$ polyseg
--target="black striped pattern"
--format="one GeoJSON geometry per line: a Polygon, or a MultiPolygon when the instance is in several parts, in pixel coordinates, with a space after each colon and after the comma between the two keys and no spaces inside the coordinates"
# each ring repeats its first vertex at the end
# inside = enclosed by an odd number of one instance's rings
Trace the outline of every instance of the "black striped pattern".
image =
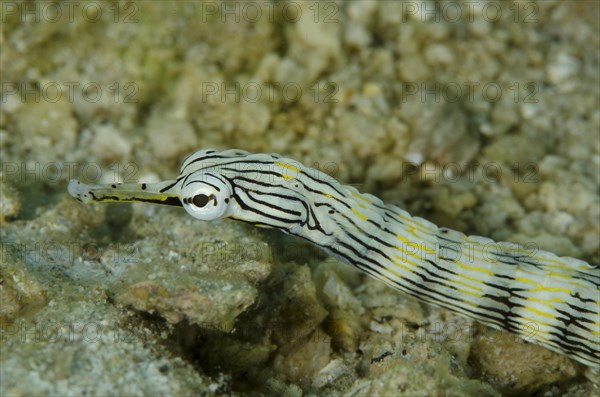
{"type": "Polygon", "coordinates": [[[271,227],[308,240],[341,260],[396,288],[427,302],[473,318],[492,327],[516,333],[529,340],[567,355],[584,364],[597,367],[600,363],[600,320],[599,310],[600,270],[574,258],[560,258],[549,252],[532,252],[515,244],[494,242],[488,239],[437,227],[424,219],[413,217],[398,207],[385,205],[377,198],[340,184],[325,174],[275,154],[252,154],[238,150],[221,151],[201,150],[190,155],[184,160],[177,180],[145,185],[145,189],[136,191],[132,186],[85,186],[73,181],[68,190],[82,201],[145,201],[171,203],[177,197],[189,213],[198,219],[207,220],[228,217],[262,227],[271,227]]]}

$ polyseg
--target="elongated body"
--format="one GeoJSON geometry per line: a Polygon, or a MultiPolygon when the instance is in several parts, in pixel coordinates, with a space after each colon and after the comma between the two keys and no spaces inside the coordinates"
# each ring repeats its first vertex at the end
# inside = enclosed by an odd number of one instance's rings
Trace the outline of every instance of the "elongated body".
{"type": "Polygon", "coordinates": [[[600,316],[599,312],[600,270],[582,261],[508,243],[496,243],[489,239],[440,228],[393,205],[387,205],[372,195],[360,193],[352,187],[344,186],[325,174],[274,154],[253,154],[238,150],[217,151],[201,150],[184,159],[178,179],[152,184],[85,185],[73,180],[68,186],[69,193],[83,202],[104,201],[140,201],[183,206],[188,213],[202,221],[227,217],[263,227],[271,227],[308,240],[341,260],[398,289],[429,303],[460,313],[495,328],[509,331],[590,366],[598,367],[600,363],[600,316]]]}

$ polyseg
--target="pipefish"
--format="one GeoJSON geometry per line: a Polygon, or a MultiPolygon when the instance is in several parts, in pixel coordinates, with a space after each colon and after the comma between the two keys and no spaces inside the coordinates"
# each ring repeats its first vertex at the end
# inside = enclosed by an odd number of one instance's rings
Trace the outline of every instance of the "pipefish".
{"type": "Polygon", "coordinates": [[[512,243],[494,241],[485,237],[469,236],[457,231],[439,227],[424,219],[412,216],[397,206],[385,204],[378,198],[341,184],[327,174],[275,154],[256,154],[234,149],[224,151],[200,150],[184,159],[177,179],[155,183],[86,185],[74,180],[69,181],[68,192],[82,202],[146,202],[183,207],[194,218],[206,221],[229,218],[261,227],[274,228],[309,241],[340,260],[349,264],[395,288],[426,302],[474,319],[493,328],[505,330],[592,367],[600,366],[600,315],[599,311],[600,269],[580,260],[543,251],[534,251],[512,243]]]}

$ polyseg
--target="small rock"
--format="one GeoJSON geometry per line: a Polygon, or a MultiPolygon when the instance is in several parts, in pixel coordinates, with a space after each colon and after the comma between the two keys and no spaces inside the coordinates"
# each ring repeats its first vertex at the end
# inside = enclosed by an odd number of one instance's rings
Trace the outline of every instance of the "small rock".
{"type": "Polygon", "coordinates": [[[570,77],[575,75],[580,70],[580,64],[579,60],[574,57],[564,53],[559,53],[556,57],[546,68],[547,77],[550,82],[557,85],[562,83],[570,77]]]}
{"type": "Polygon", "coordinates": [[[120,134],[114,126],[109,124],[102,124],[91,127],[93,135],[91,149],[95,157],[107,163],[122,160],[126,158],[130,155],[132,148],[132,144],[120,134]]]}
{"type": "Polygon", "coordinates": [[[194,130],[190,123],[186,120],[175,119],[171,118],[153,117],[149,123],[147,132],[153,151],[157,157],[164,159],[178,159],[183,155],[197,149],[197,138],[194,130]],[[176,138],[173,137],[172,132],[176,132],[176,138]]]}
{"type": "Polygon", "coordinates": [[[447,46],[443,44],[434,44],[427,47],[424,52],[426,60],[432,65],[441,64],[450,64],[454,62],[454,55],[451,49],[447,46]]]}

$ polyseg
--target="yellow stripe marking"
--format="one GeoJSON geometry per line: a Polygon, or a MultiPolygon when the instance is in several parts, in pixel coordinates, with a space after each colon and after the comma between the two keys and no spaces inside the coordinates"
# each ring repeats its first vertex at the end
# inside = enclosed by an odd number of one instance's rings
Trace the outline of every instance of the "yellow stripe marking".
{"type": "Polygon", "coordinates": [[[274,161],[275,164],[285,168],[293,171],[299,173],[302,171],[296,167],[289,164],[283,163],[278,161],[274,161]]]}
{"type": "Polygon", "coordinates": [[[466,294],[471,295],[477,297],[481,297],[482,295],[483,294],[478,294],[473,292],[462,289],[457,288],[456,290],[466,294]]]}
{"type": "Polygon", "coordinates": [[[554,318],[556,317],[552,315],[538,310],[528,306],[523,306],[524,309],[544,317],[554,318]]]}
{"type": "MultiPolygon", "coordinates": [[[[469,284],[458,280],[449,280],[454,283],[460,284],[473,289],[477,291],[482,291],[482,289],[480,288],[469,284]]],[[[477,296],[481,296],[481,293],[480,295],[477,296]]]]}
{"type": "Polygon", "coordinates": [[[396,215],[397,215],[404,220],[409,223],[412,224],[414,229],[421,229],[420,231],[430,235],[431,233],[432,235],[432,230],[426,228],[420,224],[415,221],[414,218],[397,213],[396,215]]]}
{"type": "Polygon", "coordinates": [[[485,269],[472,266],[465,265],[460,262],[461,261],[455,260],[454,262],[456,263],[461,267],[465,269],[477,271],[490,275],[494,275],[494,273],[492,271],[485,269]]]}
{"type": "Polygon", "coordinates": [[[541,290],[548,291],[558,291],[565,292],[571,295],[571,291],[564,288],[552,287],[545,287],[540,284],[530,280],[523,278],[515,278],[515,281],[520,281],[529,284],[535,285],[536,287],[535,289],[531,290],[532,292],[541,290]]]}
{"type": "Polygon", "coordinates": [[[364,220],[368,220],[368,218],[359,212],[353,207],[351,209],[353,213],[359,217],[360,218],[364,220]]]}
{"type": "Polygon", "coordinates": [[[403,242],[411,246],[416,246],[420,247],[427,252],[433,254],[435,253],[435,251],[431,249],[426,247],[424,244],[421,246],[417,245],[414,243],[410,241],[401,235],[400,234],[396,234],[396,237],[403,242]]]}
{"type": "MultiPolygon", "coordinates": [[[[397,261],[392,260],[393,263],[398,266],[412,273],[416,273],[415,272],[414,270],[407,267],[402,264],[397,262],[397,261]]],[[[419,267],[417,265],[406,259],[401,258],[397,256],[395,257],[399,259],[403,262],[408,263],[415,267],[419,267]]]]}
{"type": "Polygon", "coordinates": [[[367,199],[360,194],[356,192],[352,192],[352,195],[357,198],[370,204],[371,204],[371,201],[367,199]]]}

